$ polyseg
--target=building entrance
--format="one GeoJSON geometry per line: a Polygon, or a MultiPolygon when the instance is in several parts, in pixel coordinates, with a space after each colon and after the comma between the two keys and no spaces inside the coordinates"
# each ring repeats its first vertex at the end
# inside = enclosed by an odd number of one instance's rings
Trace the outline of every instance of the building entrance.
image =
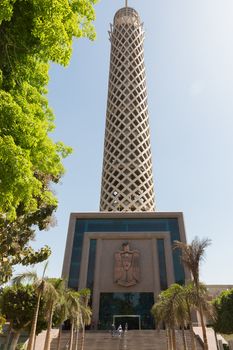
{"type": "Polygon", "coordinates": [[[115,317],[115,326],[121,324],[123,328],[124,323],[128,323],[128,329],[154,329],[154,320],[152,316],[150,311],[154,303],[154,293],[135,293],[101,293],[100,296],[99,319],[98,324],[98,329],[110,329],[115,317]],[[125,318],[129,318],[128,320],[125,318]]]}
{"type": "Polygon", "coordinates": [[[134,329],[140,330],[141,328],[141,316],[139,315],[114,315],[113,318],[113,324],[115,325],[116,329],[121,325],[123,330],[125,330],[127,324],[127,329],[130,330],[136,330],[134,329]]]}

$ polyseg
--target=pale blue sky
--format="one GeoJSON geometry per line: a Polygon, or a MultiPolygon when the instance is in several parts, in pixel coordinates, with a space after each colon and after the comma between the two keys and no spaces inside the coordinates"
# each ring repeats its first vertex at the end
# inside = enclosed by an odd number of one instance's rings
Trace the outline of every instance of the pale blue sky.
{"type": "MultiPolygon", "coordinates": [[[[183,211],[188,242],[197,234],[200,238],[207,237],[212,238],[212,246],[208,248],[206,261],[202,267],[202,279],[207,283],[233,283],[232,271],[233,229],[233,96],[233,0],[129,0],[129,4],[139,12],[146,31],[145,51],[151,132],[157,211],[183,211]]],[[[112,22],[115,11],[123,5],[123,1],[102,0],[96,7],[96,22],[97,40],[92,43],[85,39],[76,41],[71,63],[68,69],[53,65],[50,72],[49,97],[50,104],[56,115],[57,128],[53,137],[73,147],[74,153],[65,161],[66,175],[56,189],[60,204],[57,213],[57,226],[47,232],[37,234],[36,248],[46,243],[51,246],[53,253],[50,259],[49,276],[59,276],[61,271],[70,212],[99,211],[100,182],[101,178],[110,47],[108,37],[109,23],[112,22]]]]}

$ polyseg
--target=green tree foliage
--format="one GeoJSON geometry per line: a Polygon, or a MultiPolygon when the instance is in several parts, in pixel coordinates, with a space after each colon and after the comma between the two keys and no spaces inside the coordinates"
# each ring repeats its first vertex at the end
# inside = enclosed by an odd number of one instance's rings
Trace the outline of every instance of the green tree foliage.
{"type": "MultiPolygon", "coordinates": [[[[36,306],[37,300],[37,296],[34,288],[30,285],[15,285],[13,286],[9,286],[4,288],[1,293],[0,304],[1,313],[5,315],[7,319],[10,323],[10,333],[13,333],[13,338],[12,342],[16,347],[19,337],[20,333],[24,330],[29,332],[32,324],[33,313],[36,306]]],[[[42,299],[41,304],[41,308],[39,312],[38,318],[37,329],[37,334],[46,328],[46,322],[44,316],[44,303],[42,299]]],[[[13,347],[11,343],[11,347],[13,347]]]]}
{"type": "MultiPolygon", "coordinates": [[[[35,290],[32,285],[16,285],[12,286],[8,286],[3,289],[1,293],[1,301],[0,305],[1,311],[6,316],[7,320],[12,322],[13,329],[18,330],[24,329],[26,330],[30,330],[34,310],[36,305],[37,297],[35,290]]],[[[44,302],[42,299],[41,304],[41,310],[39,314],[39,318],[37,330],[37,334],[42,330],[46,328],[46,324],[44,316],[44,302]]]]}
{"type": "Polygon", "coordinates": [[[27,348],[27,350],[32,350],[34,349],[36,333],[37,331],[37,326],[39,319],[39,314],[41,309],[41,305],[43,298],[47,291],[49,291],[51,286],[49,282],[47,277],[45,277],[45,272],[47,268],[48,264],[46,261],[43,272],[42,277],[39,277],[35,271],[28,271],[17,276],[13,279],[13,284],[17,285],[15,286],[19,286],[24,282],[32,282],[33,289],[35,290],[36,296],[36,302],[35,306],[33,310],[33,315],[32,319],[30,333],[27,348]]]}
{"type": "Polygon", "coordinates": [[[0,282],[6,282],[11,276],[12,266],[17,263],[27,264],[42,261],[47,258],[50,253],[46,247],[39,252],[35,252],[27,245],[29,240],[33,238],[35,226],[41,229],[46,228],[50,222],[50,218],[57,206],[57,200],[51,188],[51,184],[59,182],[64,170],[61,160],[70,153],[71,149],[60,142],[54,142],[49,135],[54,130],[54,115],[49,107],[46,95],[47,91],[49,62],[54,62],[66,66],[69,62],[72,51],[72,42],[73,38],[87,37],[92,40],[96,36],[92,23],[95,17],[93,5],[97,0],[1,0],[0,5],[0,150],[0,282]]]}
{"type": "Polygon", "coordinates": [[[0,314],[0,334],[2,331],[3,327],[6,322],[6,320],[5,316],[0,314]]]}
{"type": "Polygon", "coordinates": [[[222,292],[215,300],[214,298],[213,305],[214,306],[216,313],[216,318],[214,323],[213,326],[216,332],[227,334],[232,334],[233,332],[233,289],[229,290],[227,290],[222,292]]]}
{"type": "Polygon", "coordinates": [[[57,182],[64,170],[60,160],[70,151],[61,143],[54,143],[48,135],[54,128],[54,117],[48,105],[46,94],[47,90],[49,61],[68,65],[72,51],[72,37],[88,36],[90,40],[94,38],[94,31],[91,22],[94,18],[94,11],[92,5],[95,0],[9,0],[0,5],[2,19],[0,29],[1,38],[0,45],[1,56],[0,61],[1,79],[0,102],[0,156],[1,163],[0,172],[1,186],[0,207],[1,213],[5,213],[8,218],[15,218],[17,209],[21,205],[26,212],[38,208],[38,198],[47,204],[56,205],[56,200],[51,192],[46,186],[46,179],[57,182]]]}

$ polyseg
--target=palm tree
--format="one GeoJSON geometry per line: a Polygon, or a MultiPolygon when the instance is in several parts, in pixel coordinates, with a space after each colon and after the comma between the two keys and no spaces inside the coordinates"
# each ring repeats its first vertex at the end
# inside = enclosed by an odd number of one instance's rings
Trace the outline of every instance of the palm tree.
{"type": "MultiPolygon", "coordinates": [[[[80,308],[80,312],[79,312],[74,320],[74,341],[73,339],[74,350],[78,350],[79,338],[79,330],[81,329],[82,325],[81,313],[81,309],[80,308]]],[[[80,306],[81,308],[81,305],[80,306]]]]}
{"type": "Polygon", "coordinates": [[[71,324],[71,328],[69,344],[69,350],[72,350],[73,346],[75,350],[79,349],[78,348],[79,330],[82,329],[81,348],[82,350],[84,349],[85,331],[85,326],[91,324],[91,318],[92,312],[88,305],[89,298],[90,294],[90,289],[84,289],[77,292],[73,290],[68,290],[66,294],[68,313],[68,317],[71,324]]]}
{"type": "Polygon", "coordinates": [[[85,326],[87,326],[91,324],[91,320],[92,312],[89,306],[84,303],[85,304],[81,304],[81,321],[82,331],[81,346],[81,350],[85,349],[84,348],[85,334],[85,326]]]}
{"type": "Polygon", "coordinates": [[[57,350],[60,350],[61,339],[62,331],[62,325],[64,321],[68,319],[68,310],[66,296],[66,290],[64,290],[64,292],[61,296],[56,304],[55,308],[55,312],[58,318],[58,320],[57,324],[59,327],[59,331],[57,341],[57,350]]]}
{"type": "MultiPolygon", "coordinates": [[[[190,245],[183,242],[177,241],[174,242],[174,249],[181,249],[181,259],[184,264],[190,271],[193,278],[193,282],[196,289],[197,297],[201,297],[200,284],[200,263],[204,260],[205,256],[205,250],[212,242],[208,239],[199,240],[196,236],[190,245]]],[[[204,346],[204,350],[208,350],[208,343],[206,329],[204,319],[204,312],[202,303],[199,300],[198,305],[198,309],[200,316],[201,324],[203,335],[204,346]]]]}
{"type": "Polygon", "coordinates": [[[184,350],[188,350],[187,345],[187,343],[185,333],[185,328],[187,325],[187,320],[188,316],[187,310],[187,306],[185,302],[185,299],[183,299],[183,287],[179,286],[181,287],[177,294],[176,301],[174,309],[175,309],[175,317],[177,325],[178,326],[180,327],[182,331],[182,335],[183,345],[184,350]]]}
{"type": "Polygon", "coordinates": [[[82,333],[81,346],[81,350],[85,349],[84,348],[85,334],[85,326],[91,324],[91,320],[92,312],[88,305],[88,304],[90,297],[90,293],[91,293],[89,289],[84,289],[80,291],[81,301],[81,319],[82,333]]]}
{"type": "Polygon", "coordinates": [[[196,345],[195,336],[193,328],[192,314],[192,310],[196,310],[196,289],[194,289],[193,284],[192,282],[183,287],[183,299],[186,305],[187,315],[187,323],[189,327],[190,332],[191,344],[191,348],[192,350],[196,350],[196,345]]]}
{"type": "Polygon", "coordinates": [[[182,287],[177,284],[173,284],[166,290],[161,292],[158,297],[158,301],[154,305],[151,310],[157,321],[161,322],[162,321],[164,322],[168,331],[169,347],[173,350],[177,349],[176,345],[176,341],[175,328],[178,324],[178,320],[177,315],[179,307],[181,310],[181,295],[182,287]]]}
{"type": "MultiPolygon", "coordinates": [[[[193,330],[191,313],[193,309],[197,310],[197,295],[192,283],[186,286],[182,286],[178,284],[172,284],[167,290],[160,293],[158,297],[158,301],[154,305],[152,309],[152,313],[155,317],[157,322],[164,322],[166,328],[168,340],[168,349],[176,349],[175,332],[175,327],[180,327],[182,331],[183,349],[187,350],[187,343],[185,333],[185,329],[188,325],[190,329],[191,339],[191,346],[192,350],[196,350],[195,338],[193,330]]],[[[209,310],[209,305],[206,301],[206,297],[203,295],[202,301],[203,307],[206,311],[209,310]]]]}
{"type": "Polygon", "coordinates": [[[48,262],[46,262],[43,270],[42,277],[40,278],[38,277],[36,272],[34,271],[28,271],[17,276],[12,280],[13,284],[20,284],[24,281],[32,281],[34,286],[37,293],[37,302],[33,317],[32,322],[27,349],[28,350],[34,350],[36,335],[36,331],[38,316],[40,305],[41,298],[46,286],[46,283],[45,272],[47,268],[48,264],[48,262]]]}
{"type": "Polygon", "coordinates": [[[69,346],[68,350],[72,350],[74,341],[74,331],[76,328],[76,333],[75,346],[77,349],[78,345],[78,332],[80,327],[81,321],[81,310],[80,297],[80,293],[72,290],[68,290],[67,293],[67,301],[68,315],[70,320],[71,326],[69,345],[69,346]]]}
{"type": "Polygon", "coordinates": [[[49,350],[50,348],[51,336],[52,323],[54,311],[56,305],[61,297],[63,292],[64,292],[65,286],[63,279],[57,278],[48,278],[46,282],[46,287],[44,291],[44,296],[46,304],[46,309],[48,310],[47,315],[47,319],[48,323],[47,325],[47,329],[44,347],[44,350],[49,350]]]}
{"type": "Polygon", "coordinates": [[[157,329],[160,329],[160,323],[164,323],[165,325],[166,332],[167,338],[167,350],[171,350],[172,347],[171,336],[170,328],[168,327],[167,320],[164,313],[164,303],[161,297],[161,295],[158,296],[158,301],[154,304],[151,310],[152,315],[154,316],[156,321],[157,327],[157,329]]]}

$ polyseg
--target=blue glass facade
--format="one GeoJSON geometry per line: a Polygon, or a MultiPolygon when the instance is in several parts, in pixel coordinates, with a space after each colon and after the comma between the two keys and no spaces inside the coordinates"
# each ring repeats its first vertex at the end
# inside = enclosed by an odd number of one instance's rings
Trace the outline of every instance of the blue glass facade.
{"type": "Polygon", "coordinates": [[[90,289],[91,290],[93,290],[94,278],[94,269],[95,265],[96,251],[96,246],[97,240],[93,239],[91,239],[90,242],[89,256],[88,263],[87,281],[87,283],[86,287],[90,289]]]}
{"type": "MultiPolygon", "coordinates": [[[[103,232],[111,234],[111,232],[128,233],[126,234],[140,232],[144,233],[149,232],[155,232],[155,239],[156,237],[156,232],[170,231],[171,243],[175,240],[180,240],[180,236],[178,218],[153,218],[143,219],[129,218],[125,219],[119,218],[110,218],[106,219],[102,218],[95,218],[91,219],[77,219],[76,222],[73,242],[71,260],[68,283],[69,287],[77,289],[79,282],[81,255],[84,236],[85,233],[98,232],[103,232]]],[[[183,266],[181,265],[179,251],[177,250],[172,250],[173,258],[175,283],[183,284],[185,280],[185,276],[183,266]]],[[[93,284],[94,274],[94,266],[96,241],[91,239],[90,248],[87,282],[90,288],[93,284]]],[[[162,248],[163,242],[158,243],[158,248],[160,269],[160,282],[165,289],[166,279],[165,274],[166,272],[165,259],[163,255],[164,246],[162,248]]]]}

